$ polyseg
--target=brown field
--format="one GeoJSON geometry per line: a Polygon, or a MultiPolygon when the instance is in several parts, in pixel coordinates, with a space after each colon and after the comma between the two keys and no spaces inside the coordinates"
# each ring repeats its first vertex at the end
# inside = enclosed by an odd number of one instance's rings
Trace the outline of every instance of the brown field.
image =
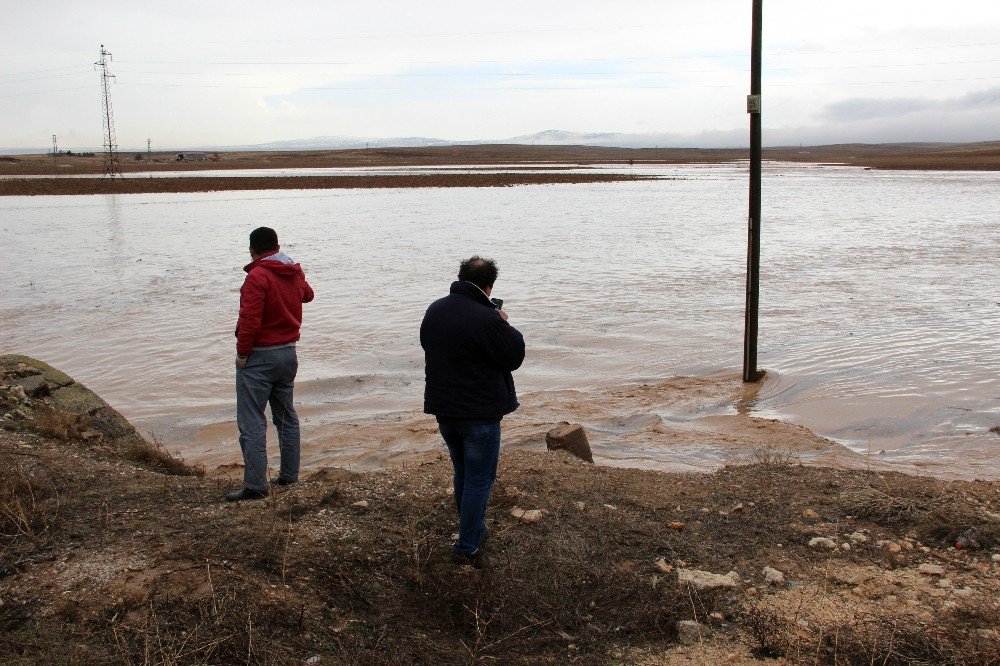
{"type": "Polygon", "coordinates": [[[590,183],[646,179],[639,176],[593,173],[589,174],[570,174],[554,172],[542,172],[533,174],[497,173],[441,175],[325,176],[263,177],[176,177],[107,179],[98,177],[65,179],[44,178],[0,180],[0,196],[41,195],[121,194],[242,190],[307,189],[401,188],[428,187],[502,187],[532,184],[590,183]]]}
{"type": "MultiPolygon", "coordinates": [[[[152,170],[193,171],[234,169],[429,166],[484,164],[499,165],[536,165],[539,172],[557,171],[569,164],[630,164],[714,163],[748,159],[748,149],[639,148],[612,148],[581,146],[535,146],[494,144],[485,145],[355,150],[240,152],[209,153],[210,160],[178,163],[174,153],[152,153],[152,161],[143,153],[121,152],[123,174],[152,170]]],[[[818,163],[835,163],[880,169],[976,170],[1000,170],[1000,141],[965,144],[846,144],[824,146],[765,148],[763,155],[766,160],[818,163]]],[[[99,154],[93,157],[34,155],[0,156],[0,176],[33,175],[101,174],[104,158],[99,154]]],[[[276,180],[271,182],[272,187],[287,188],[276,180]]]]}

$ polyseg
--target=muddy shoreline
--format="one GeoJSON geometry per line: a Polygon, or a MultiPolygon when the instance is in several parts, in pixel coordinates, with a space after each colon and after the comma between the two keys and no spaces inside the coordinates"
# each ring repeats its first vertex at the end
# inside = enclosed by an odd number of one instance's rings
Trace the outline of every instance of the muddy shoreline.
{"type": "Polygon", "coordinates": [[[176,193],[243,190],[367,189],[378,188],[505,187],[534,184],[594,183],[645,180],[650,179],[640,176],[611,174],[519,173],[345,176],[241,177],[160,177],[135,177],[119,179],[93,178],[73,178],[69,179],[43,178],[0,180],[0,196],[81,195],[100,194],[176,193]]]}
{"type": "MultiPolygon", "coordinates": [[[[206,152],[206,159],[195,161],[178,161],[174,152],[119,152],[123,175],[148,171],[169,171],[173,172],[240,169],[266,169],[422,167],[484,165],[529,166],[533,169],[550,171],[565,168],[569,165],[597,165],[708,164],[749,160],[749,151],[745,148],[711,149],[679,148],[618,148],[583,146],[532,146],[495,144],[420,148],[389,148],[366,150],[261,151],[206,152]]],[[[965,144],[847,144],[764,148],[764,160],[822,164],[829,163],[877,169],[913,170],[1000,170],[1000,141],[965,144]]],[[[99,153],[93,156],[36,154],[0,156],[0,176],[55,175],[100,175],[103,170],[103,156],[99,153]]]]}

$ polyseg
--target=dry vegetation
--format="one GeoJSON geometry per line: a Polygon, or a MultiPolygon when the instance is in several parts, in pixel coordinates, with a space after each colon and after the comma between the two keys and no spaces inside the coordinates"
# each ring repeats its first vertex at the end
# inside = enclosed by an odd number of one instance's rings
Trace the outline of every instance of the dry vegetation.
{"type": "Polygon", "coordinates": [[[325,663],[701,663],[777,657],[789,663],[896,664],[927,663],[1000,664],[998,565],[989,556],[1000,544],[1000,485],[804,467],[775,452],[760,451],[756,465],[729,467],[710,475],[679,475],[589,466],[563,453],[506,452],[491,505],[491,542],[497,565],[483,572],[452,566],[447,555],[453,522],[449,464],[445,460],[404,470],[362,474],[325,469],[262,502],[228,506],[219,500],[228,487],[219,480],[157,472],[94,443],[0,432],[0,532],[0,663],[296,663],[315,655],[325,663]],[[683,566],[721,573],[734,569],[741,577],[738,587],[702,591],[679,583],[675,569],[683,566]],[[691,618],[712,629],[703,643],[679,646],[677,621],[691,618]],[[847,541],[847,533],[864,534],[851,550],[820,550],[806,545],[816,535],[847,541]],[[941,564],[952,588],[914,570],[919,563],[941,564]],[[539,523],[519,522],[509,514],[515,506],[545,510],[539,523]],[[953,550],[954,534],[978,529],[977,549],[953,550]],[[768,586],[760,573],[765,565],[782,570],[788,583],[768,586]]]}
{"type": "MultiPolygon", "coordinates": [[[[495,144],[487,145],[353,150],[230,152],[213,153],[213,160],[178,162],[172,153],[154,153],[151,162],[143,152],[136,161],[133,153],[121,153],[124,176],[152,170],[189,172],[236,169],[273,169],[462,165],[487,164],[532,169],[532,174],[462,174],[419,176],[359,177],[229,178],[192,179],[180,178],[132,178],[130,183],[109,185],[98,178],[63,181],[42,179],[36,183],[0,181],[0,195],[174,192],[245,189],[300,189],[356,187],[462,187],[575,182],[599,182],[624,179],[603,174],[559,174],[567,165],[717,163],[748,159],[748,149],[638,148],[615,148],[584,146],[536,146],[495,144]]],[[[763,156],[767,160],[813,163],[832,163],[879,169],[967,170],[1000,170],[1000,141],[967,144],[843,144],[823,146],[765,148],[763,156]]],[[[0,175],[101,175],[104,161],[100,154],[94,157],[35,155],[6,156],[0,159],[0,175]]]]}

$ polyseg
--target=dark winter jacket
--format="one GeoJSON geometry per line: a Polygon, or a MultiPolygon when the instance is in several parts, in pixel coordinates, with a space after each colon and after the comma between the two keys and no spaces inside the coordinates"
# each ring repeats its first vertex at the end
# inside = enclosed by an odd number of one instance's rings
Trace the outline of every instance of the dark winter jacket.
{"type": "Polygon", "coordinates": [[[420,329],[420,341],[425,353],[425,389],[424,412],[438,416],[439,420],[478,421],[483,422],[498,421],[519,406],[511,373],[522,365],[526,349],[523,336],[503,319],[485,294],[472,282],[455,281],[451,286],[449,295],[434,302],[427,310],[420,329]]]}
{"type": "Polygon", "coordinates": [[[314,292],[306,280],[300,265],[294,262],[284,253],[271,251],[243,268],[248,274],[241,289],[239,318],[236,331],[238,356],[248,356],[254,346],[269,346],[291,343],[299,340],[302,317],[302,305],[313,300],[314,292]]]}

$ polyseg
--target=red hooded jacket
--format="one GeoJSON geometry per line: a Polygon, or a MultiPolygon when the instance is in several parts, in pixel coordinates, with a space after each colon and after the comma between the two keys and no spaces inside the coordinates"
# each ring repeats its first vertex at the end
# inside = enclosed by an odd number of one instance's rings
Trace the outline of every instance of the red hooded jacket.
{"type": "Polygon", "coordinates": [[[241,289],[239,317],[236,330],[237,342],[237,354],[244,357],[249,355],[253,347],[270,346],[291,343],[299,340],[302,315],[302,304],[313,300],[314,292],[306,280],[300,265],[279,251],[271,251],[243,268],[248,274],[241,289]]]}

